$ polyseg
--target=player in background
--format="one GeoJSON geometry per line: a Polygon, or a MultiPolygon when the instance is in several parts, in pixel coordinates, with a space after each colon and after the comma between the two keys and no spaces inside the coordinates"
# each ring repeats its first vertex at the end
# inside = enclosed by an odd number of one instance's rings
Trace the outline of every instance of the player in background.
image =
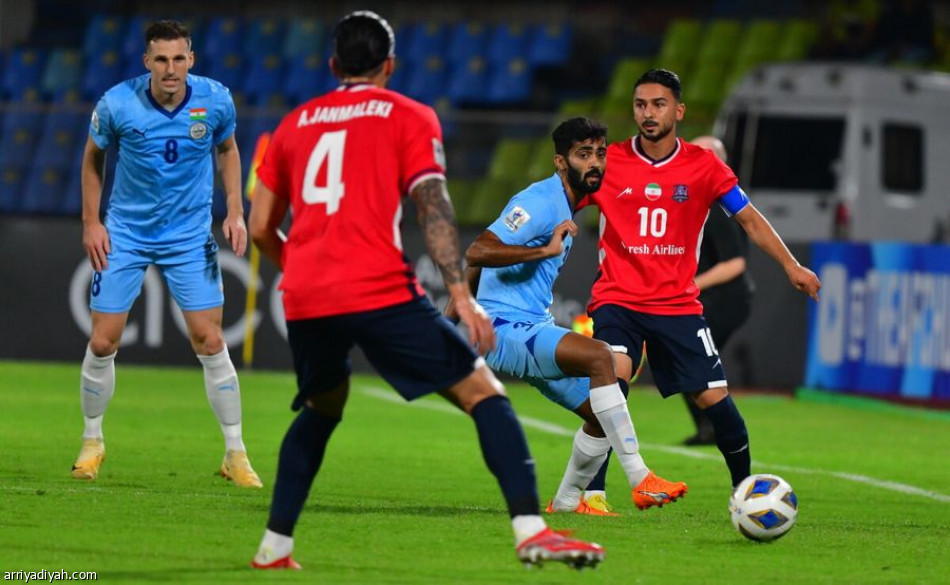
{"type": "MultiPolygon", "coordinates": [[[[699,299],[703,306],[705,318],[709,326],[716,348],[721,351],[732,336],[749,317],[754,286],[747,270],[748,243],[746,236],[721,208],[714,205],[711,209],[704,230],[695,282],[700,292],[699,299]]],[[[690,394],[684,393],[683,397],[696,427],[696,433],[683,441],[686,446],[715,445],[715,433],[712,423],[702,410],[692,401],[690,394]]],[[[713,136],[700,136],[690,140],[692,144],[711,150],[722,162],[727,162],[727,154],[722,141],[713,136]]]]}
{"type": "Polygon", "coordinates": [[[540,516],[534,465],[522,430],[502,386],[472,348],[427,299],[401,246],[402,195],[409,194],[416,203],[429,254],[439,268],[456,311],[469,330],[470,342],[483,352],[493,349],[495,340],[490,321],[472,296],[463,278],[453,209],[445,185],[441,128],[433,109],[384,88],[393,72],[395,41],[391,26],[375,13],[360,10],[344,17],[335,25],[330,66],[341,82],[340,88],[305,103],[285,117],[275,132],[259,171],[250,220],[251,235],[261,252],[283,270],[281,289],[299,391],[291,407],[299,412],[283,439],[267,529],[252,564],[257,568],[300,568],[292,558],[294,529],[322,460],[331,434],[341,420],[349,391],[349,349],[358,344],[379,373],[408,401],[436,391],[473,418],[486,464],[497,479],[507,503],[519,559],[530,565],[553,559],[577,567],[597,565],[604,557],[603,548],[552,532],[540,516]],[[293,223],[285,243],[278,229],[290,209],[293,223]]]}
{"type": "Polygon", "coordinates": [[[582,494],[613,448],[627,476],[634,504],[641,509],[663,505],[684,496],[688,488],[683,482],[670,482],[655,475],[646,465],[639,451],[639,444],[626,402],[626,380],[616,377],[610,346],[556,325],[549,309],[553,299],[553,285],[568,255],[578,226],[571,220],[577,201],[601,188],[606,166],[606,127],[589,118],[579,117],[564,121],[553,131],[555,174],[514,195],[501,214],[468,248],[466,278],[493,321],[498,344],[485,358],[493,369],[524,379],[552,401],[579,415],[585,422],[575,435],[571,456],[557,492],[546,511],[598,515],[612,515],[604,499],[591,505],[582,494]]]}
{"type": "Polygon", "coordinates": [[[83,245],[94,270],[91,287],[92,332],[81,368],[80,394],[84,421],[83,446],[72,470],[73,478],[95,480],[105,455],[101,421],[115,390],[114,360],[130,309],[139,293],[148,265],[157,266],[184,316],[192,346],[203,368],[207,397],[224,434],[226,450],[220,473],[242,487],[262,487],[248,460],[242,437],[240,385],[222,333],[223,287],[212,230],[213,154],[226,194],[228,212],[221,229],[235,254],[244,255],[247,239],[242,203],[240,158],[234,137],[236,112],[229,90],[216,81],[187,73],[194,63],[189,30],[176,21],[164,20],[152,24],[146,29],[144,63],[149,73],[115,85],[99,101],[93,113],[82,162],[83,245]],[[114,143],[121,150],[104,225],[99,219],[106,148],[114,143]]]}
{"type": "Polygon", "coordinates": [[[628,380],[640,358],[644,340],[656,384],[663,397],[688,392],[713,423],[718,447],[725,459],[734,486],[750,474],[749,440],[745,423],[728,392],[725,374],[699,299],[699,290],[694,281],[703,227],[712,205],[717,204],[734,217],[752,240],[782,266],[791,284],[817,301],[820,282],[812,271],[800,265],[768,222],[749,201],[731,170],[710,151],[688,143],[676,137],[676,123],[683,119],[686,107],[680,100],[681,84],[676,73],[656,68],[645,73],[634,85],[633,112],[640,134],[609,146],[607,154],[608,173],[600,190],[588,197],[601,211],[598,278],[594,283],[589,311],[594,323],[594,337],[614,346],[625,346],[625,355],[616,356],[617,376],[628,380]]]}

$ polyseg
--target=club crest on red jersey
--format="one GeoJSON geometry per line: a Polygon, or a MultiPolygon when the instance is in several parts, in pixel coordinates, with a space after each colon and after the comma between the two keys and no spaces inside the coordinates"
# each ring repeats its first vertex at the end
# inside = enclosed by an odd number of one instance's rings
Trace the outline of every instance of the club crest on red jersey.
{"type": "Polygon", "coordinates": [[[662,195],[662,189],[658,183],[648,183],[644,189],[644,194],[647,199],[651,201],[655,201],[659,199],[662,195]]]}
{"type": "Polygon", "coordinates": [[[683,184],[678,184],[674,186],[672,197],[672,199],[679,203],[683,203],[689,199],[688,192],[688,186],[683,184]]]}

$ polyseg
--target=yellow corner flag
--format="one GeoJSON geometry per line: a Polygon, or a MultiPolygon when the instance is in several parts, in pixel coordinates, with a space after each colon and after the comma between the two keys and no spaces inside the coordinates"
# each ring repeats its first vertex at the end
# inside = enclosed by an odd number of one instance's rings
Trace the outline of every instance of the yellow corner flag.
{"type": "MultiPolygon", "coordinates": [[[[245,335],[243,349],[243,364],[246,369],[252,367],[253,362],[255,331],[255,316],[259,284],[260,250],[252,243],[250,249],[250,256],[249,260],[250,268],[245,309],[245,335]]],[[[265,132],[258,137],[247,178],[245,191],[247,199],[253,204],[252,200],[257,181],[256,173],[269,144],[271,134],[265,132]]]]}

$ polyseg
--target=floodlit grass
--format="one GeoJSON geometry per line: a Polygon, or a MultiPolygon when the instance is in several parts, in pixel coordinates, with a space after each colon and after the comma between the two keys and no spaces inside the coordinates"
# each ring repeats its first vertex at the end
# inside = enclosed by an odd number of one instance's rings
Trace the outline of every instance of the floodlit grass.
{"type": "MultiPolygon", "coordinates": [[[[946,582],[950,571],[950,417],[926,416],[907,409],[883,409],[759,395],[736,397],[751,432],[755,472],[774,472],[788,479],[800,498],[799,522],[787,537],[771,544],[750,543],[733,530],[728,518],[728,473],[715,448],[673,448],[690,432],[687,410],[679,399],[663,401],[654,390],[634,391],[629,401],[647,463],[662,476],[690,484],[688,497],[670,506],[638,513],[632,504],[615,461],[607,484],[611,500],[623,515],[619,518],[549,517],[553,528],[567,528],[608,548],[607,560],[595,571],[577,573],[558,565],[528,572],[515,560],[509,524],[500,491],[483,463],[471,420],[451,412],[437,396],[411,406],[379,397],[396,395],[377,377],[357,376],[344,421],[335,434],[297,530],[295,558],[305,567],[303,573],[262,573],[247,569],[266,522],[279,445],[292,416],[293,377],[288,373],[242,372],[245,442],[266,489],[252,491],[236,488],[215,475],[223,450],[223,440],[205,398],[200,369],[140,368],[120,363],[116,395],[104,423],[108,458],[96,483],[71,480],[68,470],[80,447],[79,364],[0,364],[0,571],[97,571],[99,583],[309,582],[334,583],[742,583],[889,583],[946,582]],[[871,480],[910,485],[935,495],[907,494],[871,480]]],[[[525,427],[537,466],[542,506],[557,488],[578,420],[525,386],[509,385],[518,415],[554,424],[552,428],[525,427]]]]}

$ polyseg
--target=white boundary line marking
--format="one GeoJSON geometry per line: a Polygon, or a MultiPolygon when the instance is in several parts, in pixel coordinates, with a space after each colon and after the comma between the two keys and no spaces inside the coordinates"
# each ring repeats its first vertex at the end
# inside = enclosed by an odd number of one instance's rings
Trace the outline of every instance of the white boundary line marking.
{"type": "MultiPolygon", "coordinates": [[[[753,460],[754,465],[777,471],[785,471],[802,474],[823,475],[889,490],[905,494],[923,497],[942,502],[950,503],[950,496],[910,485],[847,472],[821,470],[777,464],[765,463],[753,460]]],[[[375,387],[368,387],[360,390],[365,395],[392,403],[457,415],[465,415],[462,411],[448,403],[430,402],[425,401],[407,402],[395,392],[375,387]]],[[[523,426],[559,436],[573,437],[576,431],[557,424],[526,416],[517,416],[523,426]]],[[[697,459],[721,462],[721,456],[674,446],[645,443],[640,444],[645,448],[697,459]]]]}

